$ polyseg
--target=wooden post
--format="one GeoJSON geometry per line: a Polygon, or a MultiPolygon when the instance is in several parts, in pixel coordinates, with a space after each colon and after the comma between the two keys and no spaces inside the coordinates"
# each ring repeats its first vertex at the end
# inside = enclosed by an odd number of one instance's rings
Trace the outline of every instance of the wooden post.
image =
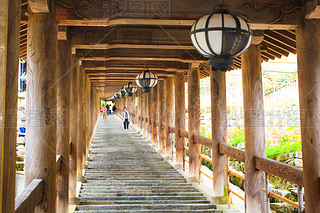
{"type": "Polygon", "coordinates": [[[192,64],[188,72],[188,127],[189,149],[189,174],[195,178],[195,182],[199,180],[199,169],[200,145],[194,142],[194,134],[200,135],[200,75],[199,64],[192,64]]]}
{"type": "Polygon", "coordinates": [[[303,165],[303,174],[305,197],[305,208],[307,213],[318,212],[320,208],[320,138],[320,134],[319,130],[320,124],[319,116],[320,108],[320,62],[320,20],[305,20],[304,25],[299,27],[297,31],[297,46],[298,68],[299,96],[301,128],[302,149],[303,165]]]}
{"type": "MultiPolygon", "coordinates": [[[[87,139],[86,122],[86,103],[87,93],[87,89],[86,85],[87,77],[85,69],[83,71],[83,79],[79,78],[79,82],[81,82],[80,86],[81,84],[83,88],[82,105],[81,103],[82,111],[82,131],[83,137],[82,141],[83,145],[82,152],[83,150],[82,156],[83,154],[83,159],[84,165],[86,162],[87,156],[89,149],[88,151],[87,143],[87,139]]],[[[81,78],[81,75],[80,76],[81,78]]]]}
{"type": "Polygon", "coordinates": [[[69,198],[68,194],[69,186],[69,156],[70,122],[70,85],[71,81],[70,77],[71,67],[71,51],[70,42],[61,40],[58,43],[58,56],[57,71],[58,75],[57,88],[57,121],[58,119],[57,128],[57,155],[61,155],[62,159],[62,163],[60,171],[58,171],[57,176],[57,210],[60,212],[68,212],[68,204],[69,198]]]}
{"type": "Polygon", "coordinates": [[[259,45],[251,45],[247,51],[241,56],[242,66],[243,96],[244,110],[245,147],[245,208],[247,213],[267,212],[267,199],[266,195],[262,190],[265,185],[265,173],[255,168],[254,156],[261,156],[265,157],[265,132],[263,94],[264,96],[263,90],[261,64],[261,51],[259,45]]]}
{"type": "Polygon", "coordinates": [[[165,95],[166,89],[165,91],[166,85],[166,81],[164,80],[160,80],[159,83],[159,111],[158,115],[159,115],[158,121],[159,125],[158,127],[159,133],[159,148],[161,153],[164,153],[165,149],[165,128],[163,128],[162,124],[165,123],[166,107],[166,93],[165,95]]]}
{"type": "Polygon", "coordinates": [[[78,101],[79,73],[80,67],[78,58],[76,55],[72,55],[71,65],[72,69],[71,78],[71,82],[70,86],[71,88],[70,119],[70,140],[71,144],[70,148],[71,148],[70,152],[69,163],[70,168],[69,173],[69,196],[71,199],[76,197],[77,179],[77,144],[78,110],[78,101]]]}
{"type": "Polygon", "coordinates": [[[149,116],[148,100],[148,93],[144,93],[142,90],[142,93],[144,97],[144,116],[143,114],[144,120],[144,134],[148,141],[148,130],[149,124],[148,126],[149,116]]]}
{"type": "Polygon", "coordinates": [[[148,99],[148,113],[147,130],[147,140],[151,142],[150,143],[152,142],[153,134],[152,129],[153,131],[152,127],[152,123],[151,125],[150,121],[154,122],[154,120],[152,120],[152,111],[153,113],[152,104],[152,99],[153,91],[150,91],[152,92],[146,94],[148,99]]]}
{"type": "Polygon", "coordinates": [[[165,121],[165,125],[166,123],[165,130],[165,141],[166,139],[165,152],[166,154],[169,159],[172,155],[172,145],[173,139],[172,135],[169,130],[169,127],[174,127],[174,78],[172,77],[167,77],[166,84],[166,111],[165,116],[166,114],[165,121]]]}
{"type": "Polygon", "coordinates": [[[0,122],[0,139],[1,137],[0,146],[0,212],[14,212],[15,202],[15,186],[16,164],[16,142],[17,116],[18,82],[19,60],[19,48],[21,1],[0,0],[1,9],[0,10],[0,82],[1,86],[0,91],[0,113],[2,118],[0,122]]]}
{"type": "Polygon", "coordinates": [[[90,128],[90,97],[91,91],[90,80],[88,76],[86,79],[86,87],[87,91],[86,96],[86,133],[87,137],[86,144],[87,149],[89,149],[89,145],[91,136],[90,131],[91,131],[90,128]]]}
{"type": "Polygon", "coordinates": [[[58,43],[57,38],[57,26],[54,17],[54,13],[52,12],[47,14],[43,13],[35,14],[30,11],[28,22],[28,50],[27,48],[28,72],[27,78],[28,86],[28,94],[26,99],[28,112],[27,113],[27,119],[28,123],[27,127],[25,169],[25,182],[26,186],[35,179],[44,179],[43,202],[37,206],[35,212],[55,212],[56,208],[56,141],[57,125],[56,121],[57,117],[57,50],[58,43]]]}
{"type": "Polygon", "coordinates": [[[181,72],[176,74],[175,83],[175,131],[176,151],[176,168],[179,170],[183,169],[184,157],[184,151],[185,139],[181,137],[180,136],[180,129],[185,129],[185,73],[181,72]]]}
{"type": "Polygon", "coordinates": [[[219,151],[219,143],[227,143],[227,126],[226,103],[226,85],[225,72],[218,71],[214,72],[211,71],[210,77],[211,89],[211,101],[212,133],[213,145],[212,152],[213,184],[213,197],[219,197],[224,196],[224,191],[226,184],[226,173],[224,169],[226,164],[226,156],[221,154],[219,151]]]}
{"type": "Polygon", "coordinates": [[[158,123],[158,118],[159,106],[158,102],[159,98],[159,85],[157,84],[152,90],[152,126],[151,125],[152,131],[152,144],[156,147],[158,148],[158,131],[159,129],[156,123],[158,123]]]}
{"type": "Polygon", "coordinates": [[[82,176],[83,174],[83,168],[85,161],[85,159],[83,155],[84,153],[84,149],[86,149],[84,138],[85,134],[84,133],[84,123],[85,119],[83,115],[84,114],[83,110],[84,100],[84,91],[85,75],[85,71],[81,64],[79,71],[79,77],[78,96],[78,114],[77,118],[78,122],[77,126],[77,176],[82,176]]]}

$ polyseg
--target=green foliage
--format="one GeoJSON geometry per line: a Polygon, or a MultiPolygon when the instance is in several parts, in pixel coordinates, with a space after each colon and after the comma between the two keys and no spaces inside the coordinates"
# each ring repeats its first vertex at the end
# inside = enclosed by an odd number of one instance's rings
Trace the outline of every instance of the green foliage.
{"type": "Polygon", "coordinates": [[[284,135],[282,138],[282,139],[278,145],[272,146],[267,146],[266,149],[266,156],[269,158],[275,157],[282,154],[285,154],[302,150],[302,146],[301,141],[294,141],[292,142],[289,137],[289,135],[284,135]]]}
{"type": "Polygon", "coordinates": [[[245,138],[244,129],[239,127],[235,127],[237,128],[229,128],[229,137],[228,144],[232,146],[236,146],[240,143],[245,142],[245,138]]]}

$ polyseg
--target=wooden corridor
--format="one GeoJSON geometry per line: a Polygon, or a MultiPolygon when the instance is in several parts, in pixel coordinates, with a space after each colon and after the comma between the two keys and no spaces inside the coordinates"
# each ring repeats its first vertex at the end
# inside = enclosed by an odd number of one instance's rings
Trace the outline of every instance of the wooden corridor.
{"type": "Polygon", "coordinates": [[[84,174],[84,178],[81,188],[79,197],[79,205],[76,206],[75,212],[168,212],[222,212],[213,205],[193,186],[184,179],[182,175],[178,172],[169,164],[140,136],[134,130],[124,130],[122,126],[122,122],[116,115],[112,115],[105,119],[99,118],[88,158],[88,168],[84,174]]]}

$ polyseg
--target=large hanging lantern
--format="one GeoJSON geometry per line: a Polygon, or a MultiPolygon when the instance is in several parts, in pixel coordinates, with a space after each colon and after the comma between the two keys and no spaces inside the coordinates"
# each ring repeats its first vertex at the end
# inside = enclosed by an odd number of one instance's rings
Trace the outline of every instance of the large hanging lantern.
{"type": "Polygon", "coordinates": [[[226,71],[231,69],[233,65],[233,58],[237,57],[243,53],[249,46],[251,41],[251,33],[250,28],[246,22],[241,18],[231,14],[229,10],[225,9],[221,9],[225,6],[220,5],[220,9],[213,10],[212,13],[201,18],[194,23],[191,30],[191,39],[193,44],[200,54],[210,59],[209,60],[210,69],[214,71],[218,70],[222,71],[226,71]]]}
{"type": "Polygon", "coordinates": [[[158,82],[158,77],[153,73],[148,70],[150,69],[144,69],[136,78],[136,82],[137,86],[141,87],[144,93],[148,93],[151,92],[151,88],[155,86],[158,82]]]}
{"type": "Polygon", "coordinates": [[[132,82],[129,82],[128,84],[124,86],[124,88],[125,92],[129,95],[127,96],[133,96],[133,94],[137,91],[137,87],[135,84],[134,86],[132,82]]]}

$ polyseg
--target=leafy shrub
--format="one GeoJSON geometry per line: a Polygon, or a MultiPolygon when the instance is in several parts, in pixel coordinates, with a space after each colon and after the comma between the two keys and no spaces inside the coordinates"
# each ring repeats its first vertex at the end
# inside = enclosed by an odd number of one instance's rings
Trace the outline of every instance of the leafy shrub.
{"type": "Polygon", "coordinates": [[[282,139],[278,145],[272,146],[267,146],[266,149],[266,156],[269,158],[275,157],[282,154],[285,154],[302,150],[302,146],[301,141],[292,141],[290,140],[290,136],[286,135],[285,134],[282,138],[282,139]]]}
{"type": "Polygon", "coordinates": [[[240,143],[246,142],[245,141],[245,137],[244,128],[237,127],[235,128],[230,128],[228,129],[229,133],[229,137],[228,144],[232,146],[236,146],[240,143]]]}

